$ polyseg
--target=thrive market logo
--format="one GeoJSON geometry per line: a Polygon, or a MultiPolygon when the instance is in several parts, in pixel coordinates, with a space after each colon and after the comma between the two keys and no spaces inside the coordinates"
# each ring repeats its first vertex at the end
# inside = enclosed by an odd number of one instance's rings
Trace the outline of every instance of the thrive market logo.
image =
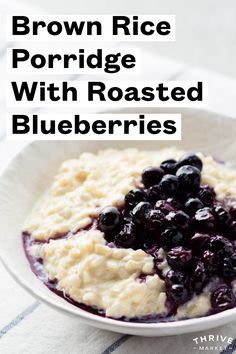
{"type": "Polygon", "coordinates": [[[194,345],[193,349],[195,350],[202,351],[219,351],[224,350],[227,346],[229,350],[230,349],[230,345],[232,345],[233,339],[234,338],[222,335],[217,335],[211,335],[201,336],[194,338],[193,339],[194,345]]]}

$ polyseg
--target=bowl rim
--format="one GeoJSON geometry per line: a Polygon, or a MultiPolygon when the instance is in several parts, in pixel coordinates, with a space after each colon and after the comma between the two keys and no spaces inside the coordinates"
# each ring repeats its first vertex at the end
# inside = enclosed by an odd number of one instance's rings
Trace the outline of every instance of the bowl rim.
{"type": "MultiPolygon", "coordinates": [[[[192,332],[203,329],[207,326],[207,328],[217,327],[218,326],[225,323],[230,322],[230,319],[236,319],[236,307],[231,309],[226,310],[219,313],[201,317],[167,322],[152,322],[148,323],[123,321],[107,317],[103,317],[92,313],[72,305],[69,307],[63,305],[63,302],[52,300],[58,298],[57,294],[53,294],[52,298],[40,293],[21,275],[12,267],[8,257],[1,248],[0,250],[0,260],[4,267],[17,283],[30,294],[37,299],[43,302],[56,310],[58,310],[66,314],[77,318],[81,318],[89,324],[97,323],[98,327],[104,325],[104,328],[108,329],[112,324],[112,328],[116,328],[118,331],[123,329],[132,330],[142,330],[143,334],[151,330],[174,330],[180,329],[186,331],[182,333],[192,332]],[[72,310],[74,306],[75,310],[72,310]],[[200,326],[204,324],[204,327],[200,326]]],[[[28,148],[41,142],[42,141],[32,141],[19,148],[15,153],[0,171],[0,182],[16,158],[20,155],[25,153],[28,148]]],[[[160,335],[171,335],[172,331],[169,333],[160,335]]],[[[39,279],[35,276],[41,284],[42,283],[39,279]]]]}

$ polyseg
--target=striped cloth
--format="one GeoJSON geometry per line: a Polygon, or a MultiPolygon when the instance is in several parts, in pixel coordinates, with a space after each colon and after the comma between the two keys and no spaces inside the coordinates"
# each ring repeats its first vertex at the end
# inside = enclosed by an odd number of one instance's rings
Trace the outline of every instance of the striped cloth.
{"type": "MultiPolygon", "coordinates": [[[[153,338],[137,337],[118,334],[94,328],[81,323],[78,319],[68,317],[38,302],[16,284],[0,263],[0,354],[62,354],[67,353],[71,354],[124,353],[143,353],[147,354],[160,353],[170,354],[174,352],[178,354],[185,353],[200,353],[205,352],[196,345],[193,339],[202,336],[204,346],[204,337],[210,335],[220,335],[235,338],[236,334],[236,322],[202,333],[196,333],[171,337],[153,338]]],[[[135,78],[142,79],[171,80],[207,80],[209,84],[209,110],[227,115],[236,118],[236,82],[216,73],[192,67],[184,63],[176,62],[166,58],[154,56],[143,50],[142,55],[142,74],[135,78]]],[[[5,14],[37,12],[39,10],[31,9],[18,2],[12,2],[7,5],[1,4],[0,13],[0,111],[0,166],[4,166],[7,162],[26,142],[6,142],[5,137],[5,126],[4,122],[5,104],[5,68],[6,50],[7,44],[1,36],[4,32],[5,14]]],[[[216,350],[208,349],[212,353],[230,354],[236,349],[236,339],[232,345],[225,349],[218,347],[224,343],[212,342],[213,346],[219,345],[216,350]]],[[[71,79],[78,79],[76,75],[71,79]]],[[[19,46],[19,42],[14,44],[19,46]]]]}

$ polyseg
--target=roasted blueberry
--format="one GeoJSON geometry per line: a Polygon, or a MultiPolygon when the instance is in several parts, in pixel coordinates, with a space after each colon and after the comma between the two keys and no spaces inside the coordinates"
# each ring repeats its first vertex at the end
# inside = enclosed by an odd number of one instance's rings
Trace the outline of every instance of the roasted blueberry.
{"type": "Polygon", "coordinates": [[[160,210],[163,214],[167,215],[168,213],[172,211],[176,211],[176,209],[174,205],[170,202],[167,201],[169,200],[159,200],[155,205],[155,209],[160,210]]]}
{"type": "Polygon", "coordinates": [[[147,197],[149,202],[153,204],[155,204],[157,201],[162,199],[163,198],[163,194],[160,189],[159,185],[155,185],[151,187],[147,190],[147,197]]]}
{"type": "Polygon", "coordinates": [[[168,198],[167,201],[169,203],[176,209],[174,210],[179,210],[183,209],[182,205],[177,199],[172,197],[173,198],[168,198]]]}
{"type": "Polygon", "coordinates": [[[166,286],[170,286],[174,284],[184,284],[186,280],[186,275],[182,272],[180,270],[176,270],[170,269],[167,273],[165,279],[166,286]]]}
{"type": "Polygon", "coordinates": [[[234,294],[232,290],[229,286],[225,285],[222,285],[213,292],[211,296],[211,304],[213,308],[216,312],[220,312],[234,307],[235,305],[236,300],[234,294]]]}
{"type": "Polygon", "coordinates": [[[194,219],[194,223],[197,229],[198,230],[202,231],[209,230],[213,229],[215,225],[215,219],[212,213],[210,208],[204,207],[206,208],[199,209],[195,214],[194,219]]]}
{"type": "Polygon", "coordinates": [[[167,216],[167,220],[173,225],[177,228],[181,229],[182,230],[187,230],[190,226],[191,219],[190,218],[187,214],[180,210],[175,212],[175,211],[170,212],[167,216]]]}
{"type": "Polygon", "coordinates": [[[200,199],[196,198],[189,198],[186,202],[184,206],[184,208],[185,212],[191,216],[193,216],[197,210],[202,209],[204,206],[200,199]]]}
{"type": "Polygon", "coordinates": [[[226,231],[226,233],[225,233],[227,237],[228,238],[232,240],[236,240],[236,221],[233,221],[232,223],[226,231]]]}
{"type": "Polygon", "coordinates": [[[165,226],[166,222],[166,220],[164,214],[159,210],[151,210],[147,212],[145,219],[145,228],[146,230],[151,232],[155,231],[159,233],[162,231],[165,226]]]}
{"type": "Polygon", "coordinates": [[[188,165],[184,165],[177,170],[176,175],[178,178],[180,190],[185,193],[190,192],[192,193],[197,191],[199,189],[201,180],[201,174],[198,168],[188,165]]]}
{"type": "Polygon", "coordinates": [[[176,305],[181,305],[188,301],[191,297],[191,294],[184,284],[174,284],[168,288],[167,289],[167,295],[175,304],[176,305]]]}
{"type": "Polygon", "coordinates": [[[190,286],[189,278],[186,275],[186,274],[178,270],[174,270],[172,269],[167,272],[165,279],[166,289],[168,298],[169,298],[177,305],[183,304],[185,302],[189,299],[191,293],[190,286]]]}
{"type": "Polygon", "coordinates": [[[199,233],[195,233],[192,237],[190,241],[190,247],[197,253],[201,252],[207,248],[209,244],[210,238],[211,237],[207,234],[199,233]]]}
{"type": "Polygon", "coordinates": [[[180,158],[178,163],[179,167],[182,166],[186,165],[190,165],[195,167],[201,171],[203,166],[203,164],[201,160],[197,155],[193,154],[185,154],[180,158]]]}
{"type": "Polygon", "coordinates": [[[180,269],[186,268],[190,266],[193,260],[192,250],[186,248],[181,246],[179,246],[170,250],[167,254],[167,261],[171,268],[180,269]]]}
{"type": "Polygon", "coordinates": [[[108,232],[115,229],[119,228],[121,222],[122,216],[121,218],[121,214],[117,208],[113,207],[107,207],[103,209],[99,215],[98,220],[98,226],[100,230],[104,232],[108,232]]]}
{"type": "Polygon", "coordinates": [[[221,269],[223,277],[227,278],[231,278],[236,276],[236,253],[235,253],[230,256],[226,256],[223,260],[222,265],[222,269],[221,269]]]}
{"type": "Polygon", "coordinates": [[[232,244],[227,238],[217,235],[210,239],[209,245],[209,249],[214,253],[220,255],[229,255],[233,254],[234,248],[232,244]]]}
{"type": "Polygon", "coordinates": [[[145,169],[144,169],[142,173],[142,182],[146,188],[148,188],[150,187],[158,184],[162,178],[164,174],[164,172],[161,168],[155,167],[149,167],[145,169]]]}
{"type": "Polygon", "coordinates": [[[166,174],[175,174],[177,169],[177,164],[176,160],[172,159],[168,159],[170,160],[166,160],[161,163],[160,167],[164,172],[166,174]]]}
{"type": "Polygon", "coordinates": [[[136,238],[134,230],[132,224],[125,224],[123,228],[115,237],[114,241],[117,246],[125,248],[131,248],[135,249],[136,245],[136,238]]]}
{"type": "Polygon", "coordinates": [[[168,197],[172,197],[177,195],[178,191],[178,179],[177,177],[173,175],[167,174],[161,180],[159,186],[160,186],[160,190],[168,197]]]}
{"type": "Polygon", "coordinates": [[[198,193],[198,197],[202,202],[204,205],[204,206],[208,207],[212,206],[215,200],[216,196],[214,189],[207,185],[203,185],[205,186],[201,186],[198,193]]]}
{"type": "Polygon", "coordinates": [[[199,261],[196,265],[193,270],[192,277],[192,282],[195,290],[197,294],[199,294],[207,283],[208,277],[203,262],[199,261]]]}
{"type": "Polygon", "coordinates": [[[135,207],[132,212],[132,221],[136,224],[140,224],[138,225],[144,224],[145,220],[147,214],[152,208],[151,204],[147,202],[139,202],[135,207]]]}
{"type": "Polygon", "coordinates": [[[160,244],[162,248],[166,251],[168,251],[177,246],[183,245],[185,241],[185,236],[180,231],[175,228],[171,228],[169,229],[165,229],[167,230],[163,231],[160,237],[160,244]]]}
{"type": "Polygon", "coordinates": [[[138,248],[145,250],[145,251],[155,246],[157,246],[157,236],[150,232],[147,232],[144,228],[139,225],[135,224],[137,225],[134,225],[134,230],[136,238],[136,243],[138,246],[138,248]]]}
{"type": "Polygon", "coordinates": [[[206,270],[207,270],[208,273],[215,273],[220,268],[221,262],[219,255],[217,255],[211,251],[209,250],[205,250],[203,253],[202,258],[201,258],[206,270]]]}
{"type": "Polygon", "coordinates": [[[125,199],[125,206],[129,208],[130,209],[134,208],[134,206],[138,204],[138,203],[142,201],[146,201],[147,197],[145,192],[143,190],[139,189],[133,189],[126,194],[125,199]]]}
{"type": "Polygon", "coordinates": [[[215,217],[216,223],[220,230],[225,230],[231,225],[232,221],[230,214],[227,211],[224,207],[220,205],[217,205],[213,207],[213,214],[215,217]]]}
{"type": "Polygon", "coordinates": [[[236,221],[236,202],[234,202],[230,205],[229,212],[233,220],[236,221]]]}

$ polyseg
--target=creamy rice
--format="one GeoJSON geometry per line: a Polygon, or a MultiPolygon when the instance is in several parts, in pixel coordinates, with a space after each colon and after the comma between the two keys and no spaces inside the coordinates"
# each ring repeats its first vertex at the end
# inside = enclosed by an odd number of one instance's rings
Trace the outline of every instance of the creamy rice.
{"type": "Polygon", "coordinates": [[[101,309],[105,309],[107,316],[117,317],[124,316],[128,317],[143,316],[149,314],[166,312],[165,305],[166,296],[165,292],[164,283],[154,272],[153,265],[153,258],[141,250],[110,248],[105,245],[105,241],[101,232],[97,230],[92,230],[81,232],[69,239],[53,240],[49,243],[40,247],[40,255],[44,262],[44,268],[51,279],[57,279],[58,283],[58,289],[65,291],[72,299],[90,306],[95,306],[101,309]],[[145,282],[138,279],[140,274],[147,275],[145,282]]]}

